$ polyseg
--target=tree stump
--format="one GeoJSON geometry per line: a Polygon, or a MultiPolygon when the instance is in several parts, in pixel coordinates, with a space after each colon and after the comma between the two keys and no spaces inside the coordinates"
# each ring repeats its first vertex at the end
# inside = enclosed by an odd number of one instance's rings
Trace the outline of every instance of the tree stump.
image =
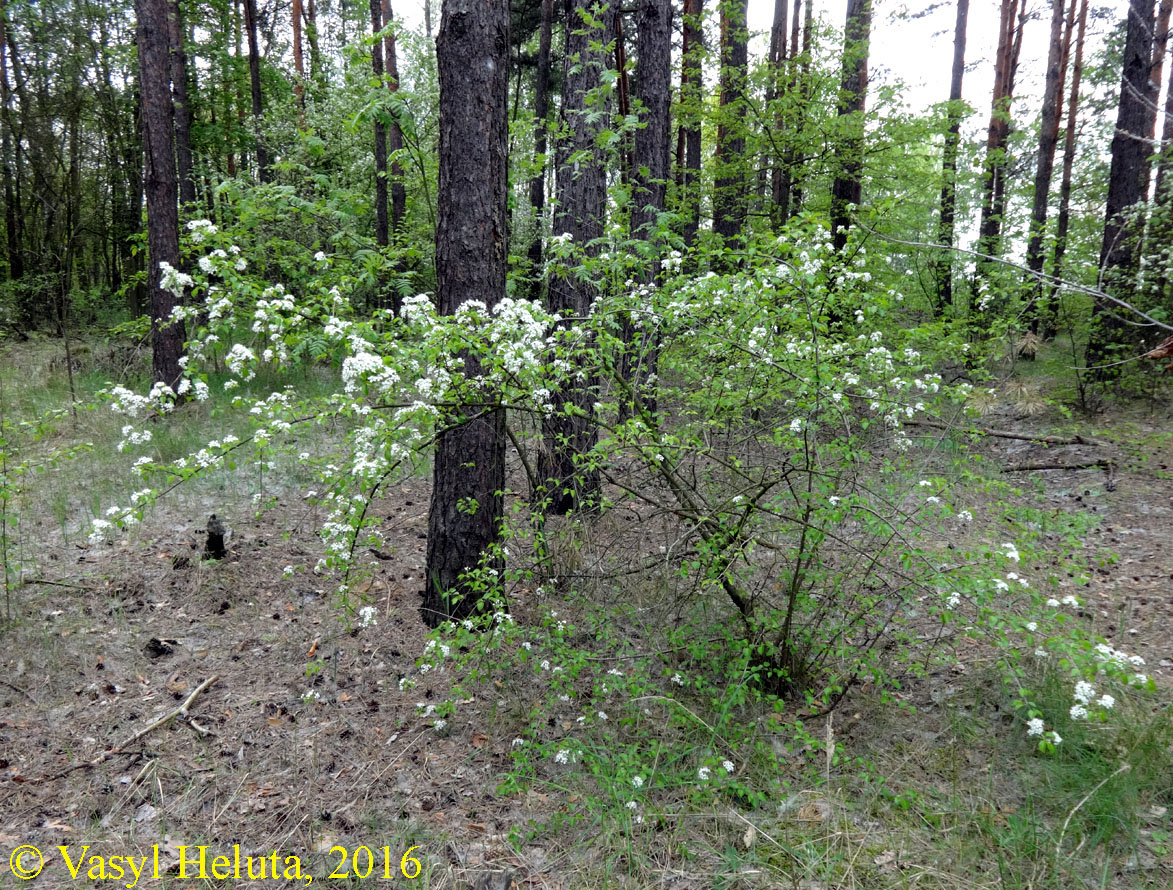
{"type": "Polygon", "coordinates": [[[223,524],[213,513],[209,518],[207,525],[207,539],[203,555],[203,559],[223,559],[227,554],[225,543],[226,530],[223,524]]]}

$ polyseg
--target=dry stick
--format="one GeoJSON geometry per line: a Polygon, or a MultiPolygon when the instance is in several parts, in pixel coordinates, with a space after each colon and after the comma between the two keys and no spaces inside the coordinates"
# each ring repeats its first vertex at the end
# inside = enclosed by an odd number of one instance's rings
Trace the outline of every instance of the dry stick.
{"type": "Polygon", "coordinates": [[[1132,764],[1124,763],[1116,770],[1102,780],[1086,794],[1068,814],[1063,825],[1056,845],[1055,862],[1058,863],[1063,839],[1070,822],[1077,811],[1103,786],[1109,781],[1122,773],[1130,771],[1132,764]]]}
{"type": "Polygon", "coordinates": [[[17,692],[24,696],[35,705],[39,705],[36,699],[27,691],[6,680],[0,679],[0,684],[17,692]]]}
{"type": "MultiPolygon", "coordinates": [[[[190,706],[199,695],[219,679],[217,675],[213,675],[198,686],[179,707],[154,721],[121,744],[109,749],[94,759],[76,764],[56,775],[40,780],[42,782],[54,781],[77,770],[95,767],[112,757],[122,753],[128,747],[136,743],[155,730],[166,725],[179,716],[186,717],[190,706]]],[[[208,731],[197,728],[197,730],[205,733],[208,731]]]]}
{"type": "Polygon", "coordinates": [[[955,431],[990,437],[1033,442],[1051,445],[1084,445],[1098,447],[1109,447],[1109,443],[1100,440],[1078,435],[1069,437],[1055,436],[1037,436],[984,428],[963,430],[940,423],[926,420],[906,421],[905,426],[919,425],[945,431],[955,431]]]}

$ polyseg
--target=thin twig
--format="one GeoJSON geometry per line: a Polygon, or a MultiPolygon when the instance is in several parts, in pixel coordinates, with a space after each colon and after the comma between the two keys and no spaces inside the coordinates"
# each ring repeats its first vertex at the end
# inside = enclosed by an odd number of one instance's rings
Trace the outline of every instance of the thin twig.
{"type": "Polygon", "coordinates": [[[1123,773],[1130,771],[1132,764],[1124,763],[1116,770],[1102,780],[1086,794],[1068,814],[1063,824],[1056,846],[1055,859],[1057,864],[1061,851],[1061,845],[1066,831],[1073,816],[1094,794],[1110,780],[1123,773]]]}

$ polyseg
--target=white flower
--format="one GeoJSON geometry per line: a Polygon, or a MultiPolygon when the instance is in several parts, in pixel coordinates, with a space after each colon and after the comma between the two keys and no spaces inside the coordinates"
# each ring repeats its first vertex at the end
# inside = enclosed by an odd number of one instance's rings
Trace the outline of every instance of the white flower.
{"type": "Polygon", "coordinates": [[[555,763],[561,764],[565,764],[569,763],[570,753],[568,749],[560,749],[555,755],[554,759],[555,763]]]}
{"type": "Polygon", "coordinates": [[[1044,721],[1040,718],[1031,718],[1027,723],[1027,732],[1028,736],[1041,736],[1044,730],[1044,721]]]}
{"type": "Polygon", "coordinates": [[[358,610],[361,627],[368,627],[373,625],[377,625],[377,609],[372,606],[365,606],[358,610]]]}
{"type": "Polygon", "coordinates": [[[1096,702],[1102,707],[1109,710],[1113,708],[1115,703],[1115,700],[1113,696],[1105,694],[1096,702]]]}
{"type": "Polygon", "coordinates": [[[698,769],[698,779],[701,781],[708,781],[710,778],[711,772],[709,767],[704,766],[698,769]]]}
{"type": "Polygon", "coordinates": [[[1049,657],[1048,652],[1043,648],[1039,647],[1034,650],[1035,657],[1043,659],[1049,657]]]}
{"type": "Polygon", "coordinates": [[[996,591],[1004,592],[1009,590],[1009,585],[1004,581],[1000,579],[993,579],[992,582],[996,591]]]}
{"type": "Polygon", "coordinates": [[[543,660],[540,665],[541,669],[544,671],[548,671],[550,668],[550,662],[547,660],[543,660]]]}
{"type": "Polygon", "coordinates": [[[1016,562],[1020,561],[1020,556],[1018,551],[1014,544],[1010,543],[1005,543],[1001,545],[1007,557],[1008,558],[1016,562]]]}
{"type": "Polygon", "coordinates": [[[314,256],[315,261],[320,262],[325,262],[328,258],[326,254],[322,251],[318,251],[314,256]]]}
{"type": "Polygon", "coordinates": [[[1081,704],[1088,704],[1095,694],[1094,687],[1086,681],[1081,680],[1076,683],[1073,696],[1081,704]]]}
{"type": "Polygon", "coordinates": [[[834,506],[840,504],[841,498],[837,496],[829,496],[828,501],[830,505],[834,506]]]}
{"type": "Polygon", "coordinates": [[[974,519],[972,513],[968,510],[962,510],[957,513],[957,519],[963,522],[970,522],[974,519]]]}
{"type": "Polygon", "coordinates": [[[632,778],[632,785],[636,788],[641,788],[644,784],[644,779],[640,776],[636,776],[632,778]]]}
{"type": "Polygon", "coordinates": [[[443,719],[437,719],[433,724],[433,729],[438,733],[443,732],[447,726],[447,721],[443,719]]]}
{"type": "Polygon", "coordinates": [[[1078,607],[1080,604],[1078,600],[1074,595],[1068,595],[1063,597],[1061,601],[1062,604],[1074,607],[1078,607]]]}
{"type": "Polygon", "coordinates": [[[948,597],[946,601],[946,607],[952,609],[957,607],[961,603],[961,598],[959,594],[953,591],[948,597]]]}
{"type": "Polygon", "coordinates": [[[927,503],[935,504],[940,503],[940,498],[935,496],[930,496],[925,499],[927,503]]]}
{"type": "Polygon", "coordinates": [[[1080,704],[1075,704],[1070,708],[1069,713],[1072,720],[1086,718],[1088,714],[1087,708],[1080,704]]]}
{"type": "Polygon", "coordinates": [[[597,716],[599,720],[604,721],[609,720],[608,716],[605,712],[601,710],[597,712],[597,716]]]}
{"type": "Polygon", "coordinates": [[[517,747],[524,746],[526,743],[523,738],[518,737],[513,739],[511,743],[511,747],[517,747]]]}
{"type": "Polygon", "coordinates": [[[1147,685],[1148,681],[1147,675],[1138,673],[1139,674],[1134,674],[1130,682],[1134,685],[1141,686],[1147,685]]]}
{"type": "Polygon", "coordinates": [[[734,763],[728,760],[724,760],[722,763],[722,767],[724,768],[727,773],[733,773],[735,767],[734,763]]]}
{"type": "Polygon", "coordinates": [[[790,425],[790,431],[793,433],[799,433],[803,430],[804,422],[802,418],[795,418],[790,425]]]}
{"type": "Polygon", "coordinates": [[[1058,745],[1062,743],[1062,738],[1056,731],[1051,731],[1051,741],[1053,745],[1058,745]]]}
{"type": "Polygon", "coordinates": [[[1038,626],[1037,622],[1032,621],[1025,624],[1026,630],[1033,632],[1037,631],[1038,626]]]}
{"type": "Polygon", "coordinates": [[[1046,601],[1046,605],[1051,608],[1056,608],[1060,606],[1060,601],[1054,598],[1050,598],[1046,601]]]}
{"type": "Polygon", "coordinates": [[[626,802],[625,807],[629,809],[634,810],[638,809],[638,803],[634,800],[626,802]]]}
{"type": "Polygon", "coordinates": [[[932,487],[932,482],[928,480],[921,480],[917,483],[919,487],[932,487]]]}
{"type": "Polygon", "coordinates": [[[283,577],[288,577],[294,574],[295,570],[293,565],[286,565],[283,570],[283,577]]]}

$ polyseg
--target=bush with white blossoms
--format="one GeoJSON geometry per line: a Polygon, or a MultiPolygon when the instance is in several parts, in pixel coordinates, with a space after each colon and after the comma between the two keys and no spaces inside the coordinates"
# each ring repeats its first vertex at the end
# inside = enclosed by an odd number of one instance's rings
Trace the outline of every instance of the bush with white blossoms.
{"type": "MultiPolygon", "coordinates": [[[[598,297],[585,318],[559,318],[535,302],[509,297],[490,307],[471,299],[450,317],[440,316],[426,293],[406,298],[399,313],[351,304],[359,282],[328,256],[304,264],[297,284],[263,282],[237,266],[228,234],[200,225],[193,291],[209,300],[191,341],[179,394],[207,392],[212,376],[225,376],[236,430],[181,459],[135,466],[159,490],[249,453],[266,468],[279,448],[294,454],[300,425],[333,423],[345,433],[343,446],[317,461],[325,554],[313,570],[332,575],[345,599],[363,547],[385,547],[371,504],[387,490],[424,469],[436,431],[461,416],[457,406],[506,407],[525,470],[532,474],[543,422],[557,414],[586,415],[598,438],[574,458],[608,477],[601,510],[625,507],[670,519],[673,542],[650,564],[683,617],[675,629],[657,629],[691,659],[687,666],[644,659],[601,665],[552,608],[535,628],[519,628],[506,609],[511,596],[544,583],[547,553],[523,493],[503,524],[501,545],[465,576],[487,606],[479,616],[440,629],[401,686],[458,682],[441,719],[451,726],[465,687],[519,666],[545,694],[513,753],[518,783],[552,766],[579,771],[612,788],[615,805],[627,810],[640,781],[663,789],[641,742],[617,744],[614,736],[654,722],[679,734],[674,787],[734,788],[745,799],[778,790],[752,786],[746,760],[772,760],[749,713],[801,706],[816,712],[833,707],[857,684],[888,691],[908,676],[954,663],[962,640],[986,646],[1016,685],[1045,659],[1077,680],[1134,666],[1128,657],[1097,651],[1036,561],[1042,515],[1003,504],[1000,519],[1015,516],[1019,537],[982,540],[980,529],[992,520],[968,499],[961,481],[981,469],[965,455],[950,463],[927,430],[964,421],[968,385],[947,386],[935,369],[964,344],[881,323],[902,297],[874,276],[864,250],[845,262],[821,229],[804,221],[733,275],[689,274],[670,263],[660,288],[637,283],[598,297]],[[316,364],[328,368],[333,385],[318,397],[261,385],[285,369],[316,364]],[[693,740],[696,715],[684,700],[721,714],[721,742],[693,740]],[[561,397],[576,385],[594,386],[585,400],[561,397]],[[548,732],[552,712],[571,729],[548,732]]],[[[552,245],[551,271],[560,275],[580,259],[599,280],[628,281],[634,253],[621,243],[587,259],[568,241],[552,245]]],[[[1052,721],[1024,692],[1019,702],[1026,732],[1052,748],[1061,741],[1052,721]]],[[[114,392],[113,404],[130,417],[175,397],[114,392]]],[[[1061,716],[1111,715],[1115,699],[1102,691],[1061,716]]],[[[608,609],[582,601],[595,638],[610,624],[608,609]]],[[[143,507],[133,504],[93,529],[102,538],[143,507]]],[[[795,750],[812,750],[805,728],[794,723],[795,750]]]]}

